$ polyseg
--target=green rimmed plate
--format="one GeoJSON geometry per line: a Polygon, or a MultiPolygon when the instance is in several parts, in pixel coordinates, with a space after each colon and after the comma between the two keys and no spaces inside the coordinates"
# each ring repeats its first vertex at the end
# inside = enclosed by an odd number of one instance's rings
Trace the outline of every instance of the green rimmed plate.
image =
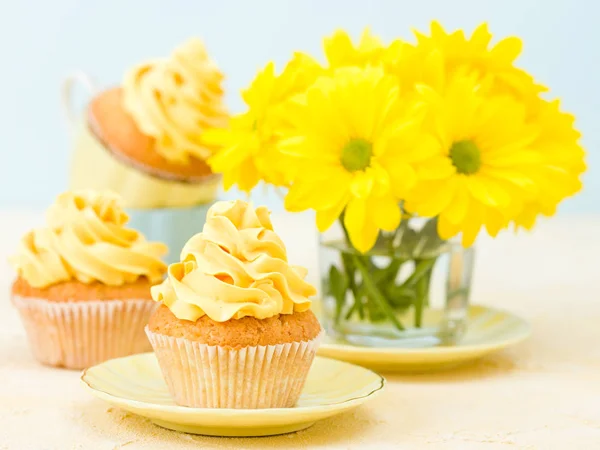
{"type": "Polygon", "coordinates": [[[476,360],[486,355],[518,343],[526,339],[531,333],[531,327],[527,321],[509,312],[484,306],[472,305],[469,311],[468,329],[462,340],[457,345],[421,348],[364,347],[352,345],[327,337],[318,350],[319,355],[337,359],[383,371],[408,372],[424,372],[448,369],[476,360]]]}
{"type": "Polygon", "coordinates": [[[297,405],[293,408],[258,409],[254,410],[229,409],[191,408],[176,405],[170,397],[154,353],[146,353],[110,360],[85,370],[81,377],[82,382],[95,396],[121,408],[149,419],[159,426],[189,433],[217,436],[263,436],[287,433],[307,428],[319,420],[333,416],[357,407],[383,390],[385,381],[383,377],[367,369],[344,362],[322,357],[316,357],[297,405]]]}

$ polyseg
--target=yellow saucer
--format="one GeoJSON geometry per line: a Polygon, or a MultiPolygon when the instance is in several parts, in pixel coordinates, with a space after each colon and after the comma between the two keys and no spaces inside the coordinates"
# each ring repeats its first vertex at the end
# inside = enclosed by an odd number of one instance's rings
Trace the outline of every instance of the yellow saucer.
{"type": "Polygon", "coordinates": [[[295,408],[259,409],[254,410],[194,408],[178,406],[171,399],[154,353],[146,353],[110,360],[85,370],[80,377],[86,387],[96,396],[128,411],[148,418],[157,425],[177,431],[214,436],[265,436],[298,431],[309,427],[317,421],[355,408],[383,390],[385,381],[383,377],[367,369],[347,363],[322,357],[316,357],[298,403],[295,408]]]}
{"type": "Polygon", "coordinates": [[[380,370],[400,372],[425,372],[452,368],[480,358],[488,354],[518,343],[526,339],[531,333],[531,328],[527,321],[509,312],[482,306],[470,306],[468,328],[462,340],[454,346],[444,346],[424,348],[383,348],[361,347],[343,343],[327,337],[320,347],[317,354],[380,370]]]}

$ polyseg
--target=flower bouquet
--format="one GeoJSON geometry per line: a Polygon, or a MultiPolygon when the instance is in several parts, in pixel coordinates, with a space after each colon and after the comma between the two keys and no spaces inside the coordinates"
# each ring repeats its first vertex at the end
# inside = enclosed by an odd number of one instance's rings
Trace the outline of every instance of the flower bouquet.
{"type": "Polygon", "coordinates": [[[562,200],[581,190],[580,176],[585,170],[584,155],[572,115],[561,111],[558,100],[547,99],[546,88],[514,63],[521,50],[521,40],[511,36],[491,46],[491,35],[484,23],[468,38],[462,30],[449,33],[433,21],[429,35],[416,32],[416,44],[397,39],[387,45],[366,30],[356,46],[343,30],[324,40],[325,65],[304,53],[296,53],[279,75],[270,62],[242,94],[248,110],[232,118],[228,129],[207,131],[205,138],[220,149],[208,162],[214,171],[222,173],[226,189],[234,185],[249,192],[261,181],[285,190],[285,208],[290,211],[314,210],[321,239],[324,323],[329,333],[363,345],[426,345],[455,342],[465,330],[473,255],[471,247],[482,230],[494,238],[503,228],[532,229],[538,216],[552,216],[562,200]],[[430,299],[435,277],[441,277],[446,286],[440,305],[430,299]]]}

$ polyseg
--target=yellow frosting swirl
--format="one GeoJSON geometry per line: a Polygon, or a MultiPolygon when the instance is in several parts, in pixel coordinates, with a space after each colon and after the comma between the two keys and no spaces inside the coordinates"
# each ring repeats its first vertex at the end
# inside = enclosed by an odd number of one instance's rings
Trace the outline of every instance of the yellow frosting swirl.
{"type": "Polygon", "coordinates": [[[228,116],[223,103],[223,91],[221,84],[224,77],[215,64],[209,57],[202,42],[197,39],[192,39],[175,50],[169,59],[158,60],[142,64],[132,69],[126,74],[123,85],[124,106],[131,115],[142,132],[156,140],[156,150],[166,159],[176,162],[186,163],[191,155],[204,160],[211,154],[211,150],[202,139],[202,134],[205,129],[226,127],[228,116]]]}
{"type": "Polygon", "coordinates": [[[152,288],[152,296],[154,300],[163,302],[177,318],[194,321],[206,314],[213,320],[220,322],[250,316],[261,319],[281,314],[289,314],[309,310],[311,303],[309,297],[315,295],[316,289],[304,280],[307,270],[288,263],[285,245],[273,230],[268,209],[264,207],[253,208],[243,201],[230,202],[218,202],[210,209],[202,232],[192,237],[183,248],[179,262],[169,266],[167,279],[161,284],[152,288]]]}
{"type": "Polygon", "coordinates": [[[145,276],[152,282],[160,282],[168,266],[159,258],[166,253],[167,248],[164,244],[146,241],[142,234],[124,227],[129,218],[120,205],[120,197],[109,192],[99,193],[92,191],[76,191],[61,194],[47,212],[47,227],[33,230],[27,233],[21,241],[18,253],[10,258],[10,262],[19,274],[33,287],[42,288],[57,283],[74,279],[84,283],[98,281],[104,284],[117,286],[136,281],[140,277],[145,276]]]}

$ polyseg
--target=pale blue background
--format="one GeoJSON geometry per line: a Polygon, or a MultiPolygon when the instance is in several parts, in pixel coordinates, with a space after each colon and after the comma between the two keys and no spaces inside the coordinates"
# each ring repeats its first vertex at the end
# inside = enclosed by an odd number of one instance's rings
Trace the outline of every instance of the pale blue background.
{"type": "Polygon", "coordinates": [[[202,36],[212,55],[227,74],[228,104],[234,112],[241,111],[239,89],[247,85],[258,69],[271,59],[281,66],[294,49],[320,54],[321,37],[341,26],[357,36],[366,24],[386,39],[398,36],[409,38],[411,27],[426,28],[431,19],[436,18],[448,27],[465,27],[469,32],[480,22],[486,20],[497,37],[515,33],[525,40],[525,49],[520,63],[563,100],[564,107],[577,115],[579,128],[584,134],[583,142],[588,151],[589,171],[585,178],[585,191],[564,205],[562,212],[600,212],[600,160],[598,148],[600,144],[600,49],[599,4],[594,0],[471,0],[406,1],[398,0],[299,0],[295,1],[269,0],[226,1],[176,0],[52,0],[4,1],[0,18],[0,55],[2,59],[0,74],[0,124],[2,128],[0,176],[0,208],[13,207],[37,208],[46,205],[56,193],[65,188],[69,155],[69,140],[59,105],[59,86],[63,77],[77,67],[93,74],[104,86],[118,83],[125,69],[135,62],[150,57],[168,54],[175,45],[194,35],[202,36]]]}

